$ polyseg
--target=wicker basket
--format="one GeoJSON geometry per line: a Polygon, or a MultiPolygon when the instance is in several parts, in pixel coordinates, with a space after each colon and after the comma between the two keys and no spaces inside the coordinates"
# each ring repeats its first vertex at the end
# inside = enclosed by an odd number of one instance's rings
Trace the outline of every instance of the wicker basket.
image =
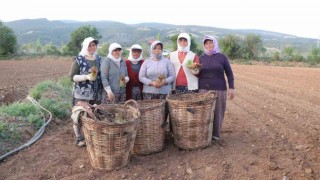
{"type": "Polygon", "coordinates": [[[154,99],[152,100],[147,100],[137,101],[139,109],[141,113],[139,126],[138,127],[137,134],[134,146],[134,153],[140,155],[145,155],[154,153],[162,151],[164,149],[165,129],[161,126],[164,120],[165,112],[165,101],[158,99],[154,99]]]}
{"type": "Polygon", "coordinates": [[[206,93],[197,93],[175,94],[167,96],[167,101],[169,105],[169,110],[174,138],[174,144],[178,147],[182,149],[189,150],[198,149],[207,147],[210,143],[212,138],[213,118],[213,110],[215,106],[216,96],[213,91],[210,91],[206,93]]]}
{"type": "Polygon", "coordinates": [[[136,135],[139,119],[140,113],[137,107],[137,103],[133,100],[129,100],[123,105],[117,104],[104,106],[105,110],[109,112],[120,113],[126,114],[126,122],[122,124],[118,124],[106,121],[101,121],[90,118],[85,114],[82,116],[83,126],[83,130],[87,147],[87,149],[91,163],[94,168],[107,170],[110,171],[115,169],[119,169],[127,165],[132,151],[136,135]],[[134,107],[128,103],[129,101],[134,103],[136,107],[134,107]]]}

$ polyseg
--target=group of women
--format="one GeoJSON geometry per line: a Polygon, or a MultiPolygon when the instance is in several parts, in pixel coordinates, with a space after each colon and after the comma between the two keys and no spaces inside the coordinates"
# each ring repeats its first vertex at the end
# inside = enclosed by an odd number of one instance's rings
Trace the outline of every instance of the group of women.
{"type": "MultiPolygon", "coordinates": [[[[220,52],[217,40],[212,36],[206,35],[203,40],[204,53],[198,56],[190,50],[191,40],[190,36],[186,33],[180,33],[177,39],[177,50],[170,53],[169,58],[163,57],[163,43],[159,41],[154,41],[150,47],[150,56],[144,60],[142,58],[142,47],[137,44],[131,45],[129,56],[127,60],[123,59],[122,54],[123,48],[117,43],[112,43],[109,48],[109,52],[106,58],[101,58],[97,53],[97,48],[98,40],[91,37],[84,39],[82,46],[82,50],[76,58],[72,65],[70,77],[74,83],[73,96],[73,106],[79,101],[84,101],[90,104],[111,103],[120,103],[130,99],[138,100],[149,99],[165,99],[168,94],[173,90],[183,93],[193,92],[202,93],[212,90],[217,94],[217,99],[215,103],[213,133],[213,140],[219,140],[221,135],[221,127],[226,108],[226,100],[228,95],[231,100],[235,97],[234,86],[234,78],[231,66],[226,55],[220,52]],[[226,82],[225,74],[227,78],[226,82]]],[[[74,128],[77,140],[77,145],[81,146],[85,145],[83,136],[81,133],[81,124],[75,124],[74,128]]],[[[166,107],[166,115],[169,111],[166,107]]]]}

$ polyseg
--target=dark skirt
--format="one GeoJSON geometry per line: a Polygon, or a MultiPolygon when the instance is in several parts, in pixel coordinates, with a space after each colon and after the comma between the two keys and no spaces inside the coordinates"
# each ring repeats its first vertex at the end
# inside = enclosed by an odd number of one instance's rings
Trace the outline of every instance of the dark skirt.
{"type": "MultiPolygon", "coordinates": [[[[215,105],[214,114],[213,131],[213,136],[219,138],[220,138],[221,134],[222,122],[223,122],[226,109],[226,99],[227,91],[214,90],[217,96],[216,104],[215,105]]],[[[210,90],[199,89],[199,93],[205,93],[209,91],[210,90]]]]}

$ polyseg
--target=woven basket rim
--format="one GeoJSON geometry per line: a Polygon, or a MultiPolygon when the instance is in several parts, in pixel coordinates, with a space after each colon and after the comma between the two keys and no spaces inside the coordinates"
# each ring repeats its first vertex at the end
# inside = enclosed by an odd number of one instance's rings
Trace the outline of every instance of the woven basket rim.
{"type": "Polygon", "coordinates": [[[138,110],[139,108],[140,112],[144,112],[150,110],[152,110],[159,107],[160,106],[162,106],[166,101],[162,99],[152,99],[150,100],[139,100],[137,101],[138,105],[138,110]],[[155,103],[154,104],[150,106],[147,107],[145,106],[140,107],[141,103],[149,103],[151,102],[155,103]]]}
{"type": "Polygon", "coordinates": [[[133,118],[133,121],[132,119],[123,123],[120,124],[118,123],[106,121],[103,121],[95,120],[91,118],[84,115],[82,117],[83,120],[88,122],[91,123],[95,123],[96,125],[100,125],[104,126],[108,125],[109,126],[117,126],[121,125],[125,126],[130,125],[134,123],[139,120],[139,116],[138,118],[133,118]]]}
{"type": "Polygon", "coordinates": [[[183,93],[168,95],[166,99],[169,103],[178,104],[183,104],[196,103],[200,103],[212,100],[213,97],[213,99],[217,98],[216,93],[215,95],[214,91],[210,91],[206,93],[193,93],[195,92],[189,93],[183,93]],[[180,96],[185,96],[188,95],[193,96],[191,95],[203,96],[203,98],[191,99],[192,98],[179,99],[175,99],[180,96]]]}

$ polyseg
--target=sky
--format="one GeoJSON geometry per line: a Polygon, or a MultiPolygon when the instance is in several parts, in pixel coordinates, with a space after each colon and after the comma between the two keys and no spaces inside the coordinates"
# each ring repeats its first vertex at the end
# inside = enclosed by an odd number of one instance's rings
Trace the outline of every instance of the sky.
{"type": "Polygon", "coordinates": [[[154,22],[181,25],[197,25],[231,29],[258,29],[293,35],[303,37],[320,39],[320,0],[218,0],[121,0],[39,0],[9,0],[1,3],[0,10],[0,20],[4,22],[25,19],[47,18],[49,20],[65,20],[94,21],[105,20],[116,21],[128,24],[132,24],[148,22],[154,22]]]}

